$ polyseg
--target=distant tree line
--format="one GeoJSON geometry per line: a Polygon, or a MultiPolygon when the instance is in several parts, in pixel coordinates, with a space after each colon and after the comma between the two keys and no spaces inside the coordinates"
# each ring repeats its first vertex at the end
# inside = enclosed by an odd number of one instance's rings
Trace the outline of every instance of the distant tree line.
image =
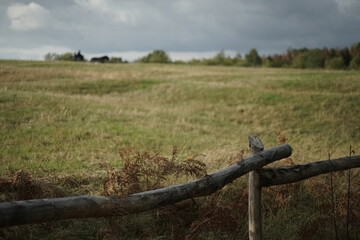
{"type": "Polygon", "coordinates": [[[223,50],[221,51],[212,58],[206,59],[194,59],[188,62],[189,64],[210,65],[240,66],[255,67],[274,67],[281,68],[279,67],[296,68],[314,68],[337,69],[344,69],[360,70],[360,41],[348,48],[344,48],[340,49],[336,48],[310,49],[305,48],[299,49],[295,49],[289,48],[284,54],[276,54],[265,56],[260,56],[255,48],[250,50],[243,58],[239,53],[234,57],[226,56],[223,50]]]}
{"type": "Polygon", "coordinates": [[[255,48],[251,49],[244,57],[237,53],[234,57],[227,56],[223,50],[218,53],[212,58],[198,59],[193,59],[189,61],[172,61],[167,53],[163,50],[156,50],[143,57],[136,60],[136,62],[147,63],[170,63],[181,64],[204,65],[242,66],[247,67],[270,67],[305,68],[320,68],[346,70],[344,69],[360,70],[360,42],[346,48],[336,48],[310,49],[306,48],[296,49],[289,48],[284,54],[276,54],[265,56],[260,56],[255,48]]]}
{"type": "Polygon", "coordinates": [[[264,66],[271,67],[282,67],[305,68],[315,68],[338,69],[349,69],[360,70],[360,42],[355,44],[348,48],[336,49],[338,48],[309,49],[305,48],[299,49],[289,49],[283,54],[276,54],[268,56],[262,58],[264,66]]]}
{"type": "MultiPolygon", "coordinates": [[[[285,52],[281,54],[276,54],[265,56],[260,56],[255,48],[251,49],[244,57],[240,54],[237,54],[233,57],[227,56],[223,50],[218,53],[212,58],[197,59],[193,59],[189,61],[172,61],[168,54],[163,50],[156,50],[134,61],[136,62],[143,63],[167,63],[180,64],[203,65],[243,66],[246,67],[273,67],[278,68],[282,67],[291,68],[310,68],[314,69],[319,68],[344,70],[348,69],[353,70],[360,70],[360,41],[347,48],[328,48],[318,49],[320,48],[310,49],[306,48],[296,49],[290,48],[285,52]]],[[[54,60],[67,61],[74,61],[74,53],[68,53],[60,54],[52,53],[47,53],[44,57],[44,59],[50,61],[54,60]]],[[[116,63],[123,63],[128,61],[123,61],[121,57],[111,57],[105,62],[116,63]]]]}

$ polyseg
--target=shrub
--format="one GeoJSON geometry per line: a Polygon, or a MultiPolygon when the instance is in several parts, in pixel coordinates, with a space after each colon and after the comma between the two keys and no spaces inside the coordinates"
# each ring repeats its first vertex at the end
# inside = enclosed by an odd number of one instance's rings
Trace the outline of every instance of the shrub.
{"type": "Polygon", "coordinates": [[[185,61],[181,60],[177,60],[172,62],[175,64],[182,65],[186,63],[185,61]]]}
{"type": "Polygon", "coordinates": [[[315,49],[311,50],[306,50],[302,51],[299,55],[296,56],[293,62],[292,67],[299,68],[323,68],[324,66],[324,61],[321,54],[321,50],[319,49],[315,49]]]}
{"type": "Polygon", "coordinates": [[[235,66],[236,65],[241,65],[243,61],[242,56],[240,53],[237,53],[236,55],[232,60],[235,66]]]}
{"type": "Polygon", "coordinates": [[[283,56],[279,55],[274,55],[263,59],[263,65],[267,67],[282,67],[286,65],[286,62],[283,56]]]}
{"type": "Polygon", "coordinates": [[[351,46],[350,51],[351,56],[354,57],[360,55],[360,42],[356,43],[355,43],[351,46]]]}
{"type": "Polygon", "coordinates": [[[321,55],[321,50],[319,49],[314,49],[306,53],[306,68],[323,68],[324,66],[324,61],[321,55]]]}
{"type": "Polygon", "coordinates": [[[188,60],[188,64],[193,65],[201,65],[202,63],[202,61],[198,59],[194,59],[196,58],[193,59],[189,61],[188,60]]]}
{"type": "Polygon", "coordinates": [[[297,68],[306,68],[306,63],[307,57],[306,53],[302,53],[298,55],[294,58],[292,65],[292,67],[297,68]]]}
{"type": "Polygon", "coordinates": [[[344,48],[346,49],[341,49],[340,52],[341,57],[342,57],[344,62],[346,66],[349,66],[351,61],[352,57],[348,48],[344,48]]]}
{"type": "Polygon", "coordinates": [[[336,69],[340,70],[342,69],[346,69],[346,67],[342,57],[334,57],[336,58],[332,58],[328,60],[327,60],[325,65],[327,69],[336,69]]]}
{"type": "Polygon", "coordinates": [[[224,50],[221,51],[215,55],[213,59],[212,59],[215,65],[223,65],[225,61],[226,58],[224,50]]]}
{"type": "Polygon", "coordinates": [[[350,64],[349,68],[353,70],[360,70],[360,55],[359,55],[355,57],[354,57],[350,63],[350,64]]]}
{"type": "Polygon", "coordinates": [[[248,54],[245,55],[246,62],[247,66],[260,66],[262,63],[262,61],[259,55],[258,54],[257,50],[254,48],[250,50],[248,54]]]}
{"type": "Polygon", "coordinates": [[[69,52],[61,54],[60,54],[56,60],[67,61],[72,61],[73,59],[73,53],[69,52]]]}
{"type": "Polygon", "coordinates": [[[59,54],[55,53],[52,53],[50,52],[45,55],[44,56],[44,60],[47,61],[53,61],[58,59],[59,58],[59,54]]]}
{"type": "Polygon", "coordinates": [[[154,50],[153,52],[137,60],[137,62],[148,63],[170,63],[171,61],[171,60],[167,53],[163,50],[154,50]]]}
{"type": "Polygon", "coordinates": [[[109,61],[109,63],[123,63],[123,61],[121,57],[111,57],[109,61]]]}
{"type": "MultiPolygon", "coordinates": [[[[219,65],[230,66],[234,65],[237,61],[237,60],[235,57],[234,59],[229,56],[226,56],[224,50],[221,50],[221,51],[214,56],[214,57],[207,59],[202,60],[201,63],[205,65],[219,65]]],[[[240,57],[241,59],[241,56],[240,57]]]]}

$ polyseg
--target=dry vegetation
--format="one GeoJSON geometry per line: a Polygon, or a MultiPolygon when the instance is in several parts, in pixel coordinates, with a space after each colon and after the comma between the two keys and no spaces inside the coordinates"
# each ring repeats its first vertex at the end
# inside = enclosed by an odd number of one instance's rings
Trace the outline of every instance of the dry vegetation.
{"type": "MultiPolygon", "coordinates": [[[[286,141],[295,149],[292,157],[277,164],[303,163],[326,159],[330,152],[333,158],[349,155],[349,145],[357,153],[360,146],[360,72],[226,67],[130,64],[126,65],[54,62],[0,61],[0,120],[1,128],[0,165],[0,201],[85,194],[112,194],[121,195],[181,182],[221,168],[247,154],[247,134],[259,135],[267,147],[286,141]]],[[[246,223],[247,207],[246,179],[242,178],[223,190],[209,197],[186,202],[152,212],[120,218],[76,220],[0,229],[0,238],[13,239],[245,239],[247,235],[246,223]]],[[[358,170],[351,170],[351,212],[347,211],[347,173],[334,174],[315,178],[301,183],[264,189],[264,239],[335,239],[334,216],[336,220],[338,239],[345,239],[347,226],[352,240],[360,238],[360,178],[358,170]]]]}

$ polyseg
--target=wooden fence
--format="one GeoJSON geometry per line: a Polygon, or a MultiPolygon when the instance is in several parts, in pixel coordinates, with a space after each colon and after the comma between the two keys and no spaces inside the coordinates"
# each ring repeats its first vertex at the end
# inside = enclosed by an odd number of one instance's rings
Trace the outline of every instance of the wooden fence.
{"type": "Polygon", "coordinates": [[[250,172],[249,177],[249,239],[261,239],[262,235],[261,224],[261,188],[276,185],[291,183],[299,181],[315,176],[326,173],[360,167],[360,156],[354,156],[316,162],[307,164],[284,167],[272,168],[261,168],[270,163],[290,156],[292,152],[291,147],[287,144],[264,150],[264,146],[260,139],[255,136],[249,136],[249,144],[252,154],[251,156],[240,160],[228,167],[191,182],[134,194],[123,197],[93,196],[79,196],[60,198],[36,199],[30,200],[0,203],[0,227],[4,227],[25,224],[29,224],[66,219],[121,216],[143,212],[179,202],[188,199],[210,195],[236,179],[250,172]]]}

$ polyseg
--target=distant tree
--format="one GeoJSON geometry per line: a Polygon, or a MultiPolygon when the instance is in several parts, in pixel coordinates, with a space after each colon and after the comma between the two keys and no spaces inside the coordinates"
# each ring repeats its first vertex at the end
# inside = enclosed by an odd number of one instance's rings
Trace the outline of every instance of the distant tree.
{"type": "Polygon", "coordinates": [[[322,56],[322,53],[320,49],[313,49],[306,53],[306,63],[305,67],[308,68],[323,68],[324,66],[324,60],[322,56]]]}
{"type": "Polygon", "coordinates": [[[181,60],[176,60],[172,62],[175,64],[182,65],[186,63],[185,61],[181,60]]]}
{"type": "Polygon", "coordinates": [[[213,58],[206,58],[208,59],[204,59],[200,62],[204,65],[216,65],[215,59],[213,58]]]}
{"type": "Polygon", "coordinates": [[[241,63],[243,59],[242,60],[242,55],[239,53],[237,53],[233,59],[234,64],[241,64],[241,63]]]}
{"type": "Polygon", "coordinates": [[[233,66],[235,63],[233,59],[231,57],[227,56],[223,61],[222,65],[227,66],[233,66]]]}
{"type": "Polygon", "coordinates": [[[262,60],[262,65],[265,67],[272,67],[272,56],[267,56],[268,57],[264,57],[262,60]]]}
{"type": "Polygon", "coordinates": [[[348,48],[345,48],[340,50],[340,55],[343,59],[344,62],[346,66],[349,66],[352,59],[352,57],[348,48]]]}
{"type": "Polygon", "coordinates": [[[121,57],[111,57],[109,61],[109,63],[123,63],[123,61],[121,57]]]}
{"type": "Polygon", "coordinates": [[[170,63],[171,61],[170,57],[168,55],[165,51],[161,50],[156,50],[151,54],[150,61],[150,62],[157,63],[170,63]]]}
{"type": "Polygon", "coordinates": [[[345,63],[344,62],[342,58],[343,57],[337,57],[329,59],[328,59],[325,64],[325,67],[328,69],[338,69],[336,70],[346,69],[345,63]]]}
{"type": "MultiPolygon", "coordinates": [[[[222,50],[218,53],[217,53],[213,59],[216,65],[225,65],[226,60],[227,58],[225,54],[225,52],[226,51],[222,50]]],[[[229,65],[229,61],[227,61],[228,63],[229,65]]],[[[232,64],[231,62],[230,65],[232,64]]]]}
{"type": "Polygon", "coordinates": [[[288,48],[285,54],[285,58],[288,63],[292,63],[293,59],[297,56],[296,54],[296,50],[295,50],[292,48],[288,48]]]}
{"type": "Polygon", "coordinates": [[[303,49],[296,50],[297,52],[296,56],[297,55],[294,59],[292,63],[292,67],[299,68],[322,68],[324,67],[325,59],[323,56],[323,52],[319,49],[315,49],[309,50],[307,48],[303,48],[303,49]]]}
{"type": "Polygon", "coordinates": [[[263,65],[267,67],[284,67],[287,63],[286,59],[286,55],[282,55],[274,54],[276,55],[269,56],[263,59],[263,65]]]}
{"type": "Polygon", "coordinates": [[[137,60],[137,62],[150,63],[170,63],[171,61],[171,60],[167,53],[163,50],[154,50],[153,52],[137,60]]]}
{"type": "Polygon", "coordinates": [[[307,54],[305,53],[301,53],[297,55],[294,59],[292,63],[292,67],[297,68],[306,68],[307,54]]]}
{"type": "Polygon", "coordinates": [[[325,61],[329,59],[330,59],[330,52],[328,48],[325,48],[321,49],[321,58],[325,61]]]}
{"type": "Polygon", "coordinates": [[[229,66],[234,65],[234,62],[232,58],[228,56],[225,55],[225,51],[223,50],[221,50],[221,51],[214,56],[214,57],[207,59],[205,59],[203,60],[203,64],[208,65],[222,65],[229,66]]]}
{"type": "Polygon", "coordinates": [[[354,57],[351,61],[349,67],[349,69],[356,70],[360,70],[360,55],[358,55],[354,57]]]}
{"type": "Polygon", "coordinates": [[[67,61],[72,61],[73,59],[73,53],[69,52],[61,54],[60,54],[56,60],[67,61]]]}
{"type": "Polygon", "coordinates": [[[241,66],[245,66],[247,65],[246,62],[245,58],[243,58],[243,56],[239,53],[237,53],[232,59],[233,65],[241,66]]]}
{"type": "Polygon", "coordinates": [[[50,52],[44,55],[44,60],[47,61],[51,61],[58,60],[59,56],[60,55],[56,53],[52,53],[50,52]]]}
{"type": "Polygon", "coordinates": [[[329,52],[329,57],[332,58],[340,56],[338,49],[332,48],[331,48],[329,52]]]}
{"type": "Polygon", "coordinates": [[[254,48],[250,50],[248,54],[245,55],[246,64],[249,66],[260,66],[262,64],[262,60],[258,54],[257,50],[254,48]]]}
{"type": "Polygon", "coordinates": [[[351,47],[350,49],[350,53],[352,57],[356,57],[356,56],[360,55],[360,42],[356,43],[354,43],[351,47]]]}
{"type": "Polygon", "coordinates": [[[193,60],[192,58],[189,62],[188,60],[188,64],[193,65],[201,65],[202,63],[202,61],[198,59],[193,58],[193,60]]]}
{"type": "Polygon", "coordinates": [[[149,57],[148,56],[150,55],[145,55],[147,56],[144,56],[140,58],[135,60],[135,62],[148,63],[149,63],[148,59],[149,57]]]}

